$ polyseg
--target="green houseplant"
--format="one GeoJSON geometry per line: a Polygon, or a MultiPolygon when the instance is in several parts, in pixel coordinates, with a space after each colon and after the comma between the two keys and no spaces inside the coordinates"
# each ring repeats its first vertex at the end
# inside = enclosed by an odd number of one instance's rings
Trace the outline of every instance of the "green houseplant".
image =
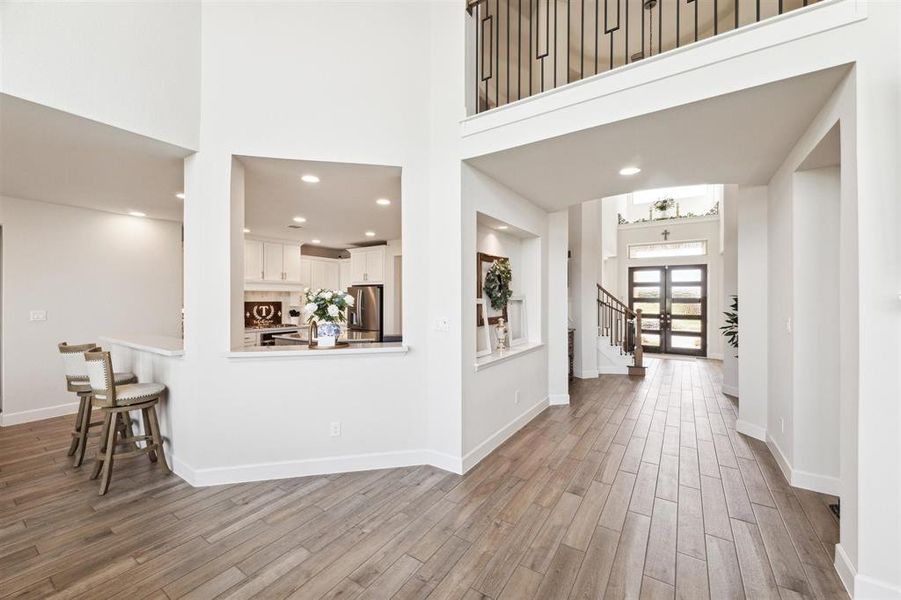
{"type": "Polygon", "coordinates": [[[728,343],[731,347],[736,349],[739,347],[738,342],[738,299],[737,295],[733,295],[729,311],[723,312],[726,319],[726,324],[720,327],[721,330],[728,343]]]}
{"type": "Polygon", "coordinates": [[[506,306],[512,296],[512,289],[509,287],[512,280],[512,273],[509,260],[504,257],[495,261],[487,271],[484,284],[483,289],[490,302],[491,307],[496,310],[503,310],[506,306]]]}

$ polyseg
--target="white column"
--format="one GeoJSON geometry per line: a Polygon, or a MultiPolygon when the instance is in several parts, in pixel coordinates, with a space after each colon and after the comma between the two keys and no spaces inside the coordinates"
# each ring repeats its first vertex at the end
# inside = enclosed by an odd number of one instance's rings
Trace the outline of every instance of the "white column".
{"type": "Polygon", "coordinates": [[[767,274],[767,186],[740,187],[738,205],[738,243],[737,248],[739,312],[739,342],[738,377],[742,385],[739,407],[739,416],[736,426],[740,432],[762,440],[766,440],[767,410],[767,325],[768,321],[767,274]]]}
{"type": "MultiPolygon", "coordinates": [[[[723,201],[721,207],[721,233],[723,242],[722,261],[722,307],[724,311],[730,308],[733,296],[738,294],[738,201],[739,187],[734,185],[725,185],[723,192],[723,201]]],[[[723,343],[723,377],[722,392],[734,396],[739,396],[739,378],[737,349],[732,348],[724,338],[723,343]]],[[[724,318],[719,314],[720,321],[724,322],[724,318]]]]}
{"type": "Polygon", "coordinates": [[[568,321],[567,296],[568,210],[562,210],[548,215],[548,320],[547,327],[549,400],[551,404],[569,404],[568,367],[568,321]]]}

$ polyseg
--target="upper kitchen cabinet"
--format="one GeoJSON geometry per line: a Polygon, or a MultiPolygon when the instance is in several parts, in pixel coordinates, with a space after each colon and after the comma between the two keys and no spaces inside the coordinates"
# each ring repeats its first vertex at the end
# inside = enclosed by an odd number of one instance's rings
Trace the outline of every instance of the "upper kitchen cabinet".
{"type": "Polygon", "coordinates": [[[350,262],[351,280],[352,284],[380,284],[384,283],[385,262],[386,252],[386,246],[372,246],[374,247],[357,248],[349,249],[351,256],[350,262]]]}
{"type": "Polygon", "coordinates": [[[311,289],[323,289],[334,290],[339,289],[340,281],[340,268],[337,260],[324,258],[305,258],[304,260],[309,264],[310,272],[310,277],[309,281],[311,289]]]}
{"type": "Polygon", "coordinates": [[[245,280],[260,283],[273,283],[298,286],[305,282],[302,277],[300,245],[296,244],[249,239],[245,239],[244,265],[245,280]]]}

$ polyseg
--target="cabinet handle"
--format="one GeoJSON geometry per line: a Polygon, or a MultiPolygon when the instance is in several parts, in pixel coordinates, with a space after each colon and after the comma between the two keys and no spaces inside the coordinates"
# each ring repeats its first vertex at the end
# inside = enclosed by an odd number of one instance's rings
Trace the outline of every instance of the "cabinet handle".
{"type": "Polygon", "coordinates": [[[260,279],[264,279],[265,278],[264,271],[261,271],[261,275],[260,279]]]}

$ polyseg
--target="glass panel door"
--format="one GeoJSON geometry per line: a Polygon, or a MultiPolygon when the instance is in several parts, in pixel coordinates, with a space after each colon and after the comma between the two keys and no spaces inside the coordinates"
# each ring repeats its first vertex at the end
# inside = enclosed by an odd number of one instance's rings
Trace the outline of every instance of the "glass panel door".
{"type": "Polygon", "coordinates": [[[642,309],[642,324],[641,339],[644,350],[653,353],[667,353],[706,356],[706,321],[707,299],[706,265],[670,266],[629,268],[629,303],[633,310],[642,309]]]}

